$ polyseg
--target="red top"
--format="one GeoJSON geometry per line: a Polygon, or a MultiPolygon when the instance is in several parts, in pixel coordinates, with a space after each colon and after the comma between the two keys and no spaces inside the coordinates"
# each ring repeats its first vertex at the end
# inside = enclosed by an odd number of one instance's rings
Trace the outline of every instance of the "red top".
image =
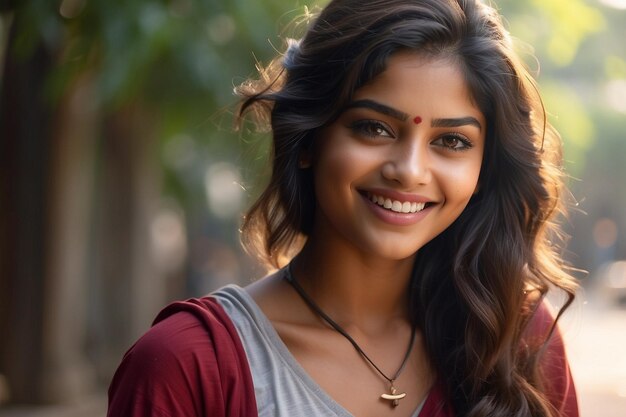
{"type": "MultiPolygon", "coordinates": [[[[245,352],[233,323],[217,301],[210,296],[172,304],[164,309],[157,317],[152,328],[133,345],[125,355],[110,385],[108,417],[258,417],[253,383],[245,352]]],[[[556,331],[551,339],[542,362],[548,385],[548,396],[553,406],[560,411],[562,417],[579,417],[577,399],[562,340],[556,331]]],[[[446,400],[440,385],[436,385],[430,392],[419,417],[455,417],[450,403],[446,400]]],[[[552,323],[552,317],[543,306],[535,315],[528,331],[529,336],[544,337],[552,323]]]]}
{"type": "Polygon", "coordinates": [[[109,407],[107,417],[245,417],[258,416],[252,379],[244,349],[234,326],[220,305],[212,298],[206,297],[172,304],[164,309],[157,317],[152,328],[133,345],[125,355],[109,387],[109,407]]]}

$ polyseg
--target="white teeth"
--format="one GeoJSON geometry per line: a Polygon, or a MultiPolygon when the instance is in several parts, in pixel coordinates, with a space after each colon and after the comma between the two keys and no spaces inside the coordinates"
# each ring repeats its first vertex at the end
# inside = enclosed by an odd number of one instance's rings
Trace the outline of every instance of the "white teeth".
{"type": "Polygon", "coordinates": [[[415,213],[420,211],[424,209],[426,203],[422,202],[419,203],[415,202],[403,202],[387,198],[377,195],[369,194],[369,199],[374,203],[385,208],[395,212],[402,213],[415,213]]]}

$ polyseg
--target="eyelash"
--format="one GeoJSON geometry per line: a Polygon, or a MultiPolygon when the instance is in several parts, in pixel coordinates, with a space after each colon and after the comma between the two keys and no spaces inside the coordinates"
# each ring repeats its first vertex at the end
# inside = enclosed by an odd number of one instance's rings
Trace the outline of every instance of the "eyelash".
{"type": "Polygon", "coordinates": [[[473,146],[472,142],[466,137],[464,135],[457,133],[446,133],[446,134],[439,136],[433,143],[447,139],[454,139],[458,141],[458,144],[462,145],[459,147],[453,147],[447,146],[442,143],[437,145],[449,150],[456,152],[468,150],[472,148],[473,146]]]}
{"type": "MultiPolygon", "coordinates": [[[[384,123],[373,119],[366,119],[362,120],[358,120],[350,124],[349,127],[353,132],[364,136],[370,138],[384,137],[395,138],[393,130],[384,123]],[[372,131],[377,129],[377,132],[372,131]]],[[[443,143],[435,145],[455,152],[464,151],[472,148],[473,146],[472,142],[466,137],[459,133],[454,132],[444,134],[435,139],[434,143],[448,139],[454,139],[458,141],[459,147],[453,146],[447,146],[443,143]]]]}
{"type": "Polygon", "coordinates": [[[354,122],[349,125],[349,128],[354,132],[369,138],[384,137],[395,138],[395,134],[394,134],[392,129],[385,124],[379,121],[370,119],[366,119],[364,120],[359,120],[354,122]],[[373,129],[379,130],[382,132],[372,132],[373,129]]]}

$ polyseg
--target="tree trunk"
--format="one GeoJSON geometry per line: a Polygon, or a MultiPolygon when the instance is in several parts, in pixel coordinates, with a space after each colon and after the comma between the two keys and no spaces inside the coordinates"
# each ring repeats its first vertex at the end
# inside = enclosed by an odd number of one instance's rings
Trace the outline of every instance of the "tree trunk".
{"type": "Polygon", "coordinates": [[[43,353],[42,341],[44,301],[44,280],[46,248],[44,242],[47,199],[46,185],[49,163],[51,109],[45,103],[42,95],[46,76],[52,65],[51,55],[40,44],[28,60],[19,60],[10,52],[15,33],[9,35],[9,51],[6,56],[0,98],[0,331],[2,342],[0,346],[0,373],[4,374],[9,386],[11,402],[32,402],[40,397],[39,382],[41,378],[43,353]]]}

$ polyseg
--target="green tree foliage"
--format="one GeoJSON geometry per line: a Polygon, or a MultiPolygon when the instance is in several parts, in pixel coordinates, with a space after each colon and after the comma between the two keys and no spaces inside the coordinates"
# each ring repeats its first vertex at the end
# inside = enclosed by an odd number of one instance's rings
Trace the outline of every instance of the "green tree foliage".
{"type": "Polygon", "coordinates": [[[271,50],[267,34],[275,33],[277,20],[293,5],[283,0],[244,1],[210,0],[205,1],[189,0],[160,1],[156,0],[103,1],[64,0],[59,3],[42,0],[28,0],[16,5],[13,11],[17,35],[13,48],[19,56],[27,56],[40,40],[59,53],[58,69],[51,75],[56,83],[52,93],[61,94],[68,81],[80,71],[97,71],[102,102],[109,107],[141,95],[161,105],[176,108],[182,103],[206,103],[212,101],[224,101],[224,81],[251,66],[252,50],[267,56],[271,50]]]}
{"type": "Polygon", "coordinates": [[[267,62],[283,45],[279,34],[289,22],[306,9],[290,0],[124,0],[64,0],[57,2],[42,0],[26,0],[9,8],[15,37],[10,46],[12,54],[26,59],[41,42],[55,56],[56,66],[49,74],[45,100],[53,106],[61,100],[74,81],[87,73],[94,78],[98,91],[94,106],[105,115],[118,111],[130,103],[138,103],[154,115],[150,128],[162,158],[166,192],[182,202],[189,209],[205,210],[203,178],[207,166],[216,161],[231,160],[245,168],[245,176],[253,178],[261,165],[265,147],[263,143],[245,149],[239,136],[233,132],[231,116],[237,102],[232,92],[235,85],[254,74],[256,61],[267,62]]]}

